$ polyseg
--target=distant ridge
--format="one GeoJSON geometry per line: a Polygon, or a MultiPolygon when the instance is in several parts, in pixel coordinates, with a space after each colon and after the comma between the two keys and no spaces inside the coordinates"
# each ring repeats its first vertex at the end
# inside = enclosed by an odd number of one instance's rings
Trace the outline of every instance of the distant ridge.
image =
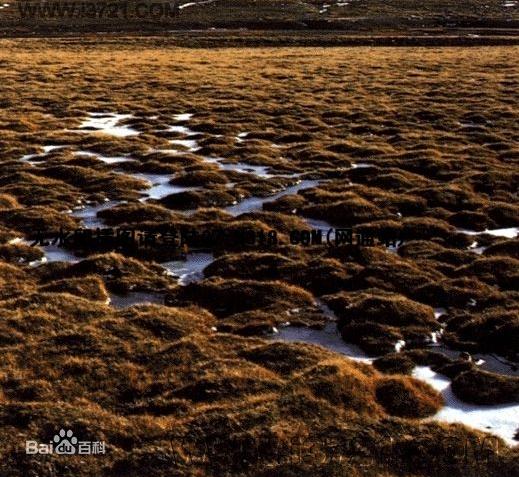
{"type": "Polygon", "coordinates": [[[437,36],[458,29],[478,29],[477,35],[507,36],[516,35],[519,30],[519,0],[469,0],[462,2],[447,0],[226,0],[123,0],[115,2],[92,0],[20,0],[8,1],[0,4],[0,32],[5,36],[38,34],[49,35],[65,33],[112,32],[166,32],[174,30],[193,30],[224,29],[320,31],[327,30],[369,35],[391,32],[411,32],[418,29],[429,35],[437,36]]]}

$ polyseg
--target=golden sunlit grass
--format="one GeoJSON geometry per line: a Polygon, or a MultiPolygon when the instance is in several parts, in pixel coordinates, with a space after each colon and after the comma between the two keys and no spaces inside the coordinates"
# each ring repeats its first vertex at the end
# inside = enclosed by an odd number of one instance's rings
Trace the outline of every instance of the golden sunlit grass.
{"type": "MultiPolygon", "coordinates": [[[[418,349],[394,356],[394,344],[402,338],[419,346],[439,326],[430,307],[446,307],[446,338],[459,346],[514,356],[518,325],[516,241],[486,235],[476,238],[490,248],[482,257],[467,249],[474,240],[456,227],[482,229],[518,226],[516,128],[514,121],[517,107],[517,48],[428,49],[338,48],[185,49],[172,47],[166,40],[112,38],[104,40],[2,40],[0,97],[0,349],[0,475],[142,476],[207,475],[226,468],[232,475],[363,475],[367,476],[466,475],[466,462],[456,461],[442,447],[447,439],[460,455],[467,437],[478,435],[463,427],[418,421],[441,408],[442,398],[431,388],[405,375],[416,364],[449,365],[460,393],[492,404],[517,383],[505,380],[493,394],[493,376],[476,375],[483,390],[475,389],[466,379],[475,371],[418,349]],[[42,228],[75,228],[79,221],[67,212],[80,204],[108,199],[128,201],[98,215],[111,225],[221,227],[229,231],[276,229],[281,245],[260,249],[234,244],[214,244],[217,258],[200,281],[181,288],[163,269],[140,254],[98,253],[73,264],[57,263],[29,266],[41,253],[11,240],[42,228]],[[319,296],[336,311],[344,338],[375,354],[388,353],[376,366],[389,375],[342,358],[320,347],[256,339],[284,321],[321,328],[327,319],[315,304],[319,296]],[[287,244],[290,229],[307,229],[304,216],[406,239],[406,244],[393,254],[380,247],[301,247],[287,244]],[[20,446],[25,439],[49,440],[62,427],[75,429],[83,439],[106,440],[110,451],[101,459],[27,457],[20,446]],[[296,182],[296,178],[265,177],[218,168],[204,157],[270,167],[269,172],[327,180],[318,186],[276,200],[260,210],[233,217],[222,207],[252,196],[268,196],[296,182]],[[284,447],[297,428],[322,453],[324,436],[337,435],[341,446],[350,447],[347,461],[323,467],[318,462],[276,463],[271,449],[284,447]],[[74,132],[92,111],[134,115],[122,123],[139,133],[120,138],[96,132],[74,132]],[[130,176],[136,172],[169,174],[175,184],[199,188],[142,204],[143,182],[130,176]],[[144,291],[167,294],[169,305],[142,305],[120,310],[105,304],[110,295],[144,291]],[[268,443],[249,465],[241,459],[221,460],[268,438],[268,443]],[[203,149],[171,152],[173,140],[194,138],[203,149]],[[131,163],[110,165],[84,152],[133,158],[131,163]],[[219,449],[211,464],[202,463],[209,442],[219,449]],[[67,146],[44,154],[43,146],[67,146]],[[41,154],[29,162],[20,160],[26,154],[41,154]],[[180,211],[196,207],[198,211],[184,217],[180,211]],[[181,126],[194,130],[194,137],[182,133],[181,126]],[[174,118],[189,112],[191,119],[174,118]]],[[[514,452],[505,449],[479,475],[514,476],[514,452]]]]}

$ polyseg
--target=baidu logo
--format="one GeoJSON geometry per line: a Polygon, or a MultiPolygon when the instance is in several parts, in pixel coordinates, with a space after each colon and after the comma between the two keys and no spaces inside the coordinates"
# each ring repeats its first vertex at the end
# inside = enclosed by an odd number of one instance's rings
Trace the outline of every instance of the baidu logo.
{"type": "Polygon", "coordinates": [[[55,444],[54,452],[57,454],[76,454],[76,445],[78,441],[74,435],[72,430],[64,431],[66,430],[62,429],[54,436],[53,440],[55,444]]]}
{"type": "Polygon", "coordinates": [[[46,454],[69,455],[73,455],[77,454],[84,455],[106,454],[106,446],[104,441],[79,441],[77,437],[73,435],[73,431],[69,429],[70,430],[61,429],[53,438],[53,439],[49,444],[39,443],[37,441],[27,440],[25,448],[27,454],[46,454]]]}

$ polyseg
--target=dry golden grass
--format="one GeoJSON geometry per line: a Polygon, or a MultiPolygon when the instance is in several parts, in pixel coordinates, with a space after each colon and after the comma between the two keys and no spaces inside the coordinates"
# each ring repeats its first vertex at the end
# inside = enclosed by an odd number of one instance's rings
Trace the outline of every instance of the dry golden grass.
{"type": "MultiPolygon", "coordinates": [[[[332,307],[336,306],[346,338],[369,350],[391,352],[397,339],[419,340],[436,328],[430,306],[447,306],[447,334],[453,343],[513,356],[517,341],[517,260],[512,259],[514,240],[481,237],[490,246],[488,256],[479,257],[466,249],[472,240],[455,229],[474,220],[479,229],[517,226],[517,115],[518,97],[517,48],[429,49],[184,49],[171,47],[166,40],[112,38],[82,43],[74,40],[1,40],[0,179],[0,351],[0,475],[68,476],[213,475],[227,470],[233,475],[466,475],[467,466],[443,448],[447,439],[460,455],[466,438],[479,435],[465,428],[418,421],[438,410],[442,400],[434,390],[400,374],[388,376],[314,346],[279,343],[241,335],[261,334],[293,312],[291,322],[323,326],[324,316],[314,306],[315,297],[324,295],[332,307]],[[81,202],[109,198],[130,202],[101,215],[113,224],[143,224],[156,228],[170,221],[202,227],[276,229],[282,238],[307,215],[404,236],[408,243],[395,255],[380,247],[358,248],[294,247],[286,244],[266,250],[219,247],[221,258],[208,269],[206,280],[182,288],[158,266],[141,256],[125,257],[116,253],[93,255],[76,264],[52,263],[33,268],[14,259],[17,253],[29,260],[28,250],[6,242],[42,226],[74,228],[77,223],[66,211],[81,202]],[[298,172],[330,182],[268,205],[269,210],[233,217],[219,209],[220,204],[254,195],[269,195],[292,181],[216,170],[201,157],[213,154],[232,162],[267,165],[276,173],[298,172]],[[144,205],[138,201],[143,183],[113,172],[112,167],[88,157],[72,155],[78,151],[130,156],[137,161],[123,166],[124,172],[168,173],[180,183],[202,185],[204,190],[144,205]],[[27,438],[48,441],[60,427],[70,427],[85,439],[106,440],[109,450],[105,459],[27,457],[19,445],[27,438]],[[334,433],[343,447],[356,443],[346,462],[320,466],[318,462],[278,463],[269,449],[286,447],[286,439],[301,430],[321,453],[327,450],[321,439],[334,433]],[[127,123],[142,133],[124,138],[73,132],[91,111],[134,114],[127,123]],[[108,294],[143,290],[168,293],[172,306],[148,305],[119,310],[104,304],[108,294]],[[175,155],[154,151],[171,148],[168,139],[183,138],[181,133],[163,131],[172,125],[186,125],[195,131],[203,149],[175,155]],[[67,145],[32,165],[19,160],[24,154],[41,153],[44,145],[67,145]],[[253,448],[253,443],[268,443],[249,466],[236,456],[237,449],[253,448]],[[202,459],[208,440],[219,448],[209,466],[202,459]],[[363,317],[355,323],[342,308],[351,302],[363,317]],[[177,210],[194,205],[203,207],[187,219],[177,210]],[[188,123],[173,118],[181,113],[194,113],[188,123]],[[352,163],[370,162],[371,168],[348,169],[352,163]],[[241,144],[235,137],[244,131],[250,133],[241,144]],[[466,310],[471,297],[478,305],[466,310]],[[189,454],[198,461],[185,463],[189,454]]],[[[517,474],[517,452],[505,448],[477,475],[509,477],[517,474]]],[[[408,371],[412,363],[432,363],[437,357],[417,354],[378,363],[386,371],[408,371]]]]}

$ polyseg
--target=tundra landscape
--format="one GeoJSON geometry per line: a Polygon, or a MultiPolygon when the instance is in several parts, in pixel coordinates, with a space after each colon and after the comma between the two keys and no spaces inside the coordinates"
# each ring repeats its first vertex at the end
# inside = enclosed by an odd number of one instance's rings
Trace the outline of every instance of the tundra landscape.
{"type": "Polygon", "coordinates": [[[0,53],[0,473],[1,477],[280,476],[488,476],[511,477],[519,475],[519,209],[518,46],[428,47],[276,47],[188,48],[165,36],[110,36],[105,37],[2,39],[0,53]],[[95,452],[44,452],[31,443],[47,444],[61,440],[103,443],[95,452]],[[192,238],[183,243],[173,231],[192,238]]]}

